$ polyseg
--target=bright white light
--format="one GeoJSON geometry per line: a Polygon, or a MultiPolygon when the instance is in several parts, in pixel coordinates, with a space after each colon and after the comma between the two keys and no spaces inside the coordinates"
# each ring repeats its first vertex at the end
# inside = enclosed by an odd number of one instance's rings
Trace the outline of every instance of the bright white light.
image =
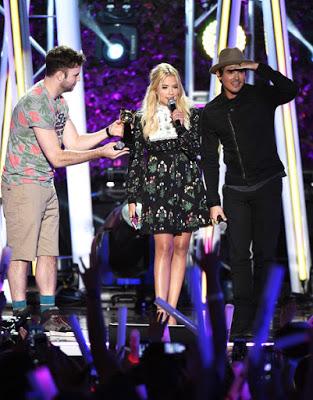
{"type": "Polygon", "coordinates": [[[113,43],[115,44],[111,44],[108,48],[107,54],[108,58],[109,58],[113,60],[117,60],[123,56],[124,52],[125,51],[123,46],[119,43],[113,43]]]}
{"type": "MultiPolygon", "coordinates": [[[[202,44],[206,53],[212,58],[214,57],[214,52],[215,48],[214,48],[216,41],[217,22],[218,21],[214,20],[206,27],[203,33],[202,38],[202,44]]],[[[236,46],[242,51],[244,50],[246,43],[246,36],[244,31],[242,27],[239,25],[237,29],[237,41],[236,46]]]]}

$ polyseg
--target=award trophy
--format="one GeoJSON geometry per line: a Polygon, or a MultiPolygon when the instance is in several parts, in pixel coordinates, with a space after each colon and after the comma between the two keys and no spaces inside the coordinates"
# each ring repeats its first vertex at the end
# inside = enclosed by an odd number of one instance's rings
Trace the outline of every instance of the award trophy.
{"type": "Polygon", "coordinates": [[[118,150],[122,150],[125,146],[128,146],[132,144],[133,139],[132,134],[132,130],[131,125],[134,121],[134,117],[135,113],[134,111],[123,108],[121,108],[120,111],[120,119],[124,124],[124,131],[123,142],[122,140],[118,141],[114,147],[114,149],[118,150]]]}

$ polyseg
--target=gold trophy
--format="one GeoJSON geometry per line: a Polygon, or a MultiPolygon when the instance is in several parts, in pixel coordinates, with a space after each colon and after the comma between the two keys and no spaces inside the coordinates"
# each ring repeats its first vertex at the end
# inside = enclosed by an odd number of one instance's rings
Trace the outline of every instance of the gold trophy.
{"type": "Polygon", "coordinates": [[[132,130],[131,125],[134,121],[135,115],[135,111],[126,109],[127,108],[121,108],[120,111],[120,116],[119,114],[120,119],[124,124],[124,132],[123,141],[118,141],[114,147],[117,150],[122,150],[126,145],[128,146],[132,144],[133,137],[132,136],[132,130]]]}
{"type": "Polygon", "coordinates": [[[124,108],[121,108],[120,111],[120,120],[125,124],[131,125],[134,121],[135,112],[133,110],[129,110],[124,108]]]}

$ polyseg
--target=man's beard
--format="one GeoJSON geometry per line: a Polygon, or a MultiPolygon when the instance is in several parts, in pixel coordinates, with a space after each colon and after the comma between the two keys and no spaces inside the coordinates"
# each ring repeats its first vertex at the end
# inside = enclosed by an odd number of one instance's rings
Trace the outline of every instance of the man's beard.
{"type": "Polygon", "coordinates": [[[62,90],[63,90],[62,92],[64,93],[73,91],[74,87],[75,89],[76,84],[71,85],[73,86],[62,86],[62,90]]]}

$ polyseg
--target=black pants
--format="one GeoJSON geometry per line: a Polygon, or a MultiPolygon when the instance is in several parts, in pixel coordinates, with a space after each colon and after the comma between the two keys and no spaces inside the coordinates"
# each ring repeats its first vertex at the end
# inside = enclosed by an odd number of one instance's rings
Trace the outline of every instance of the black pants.
{"type": "Polygon", "coordinates": [[[281,211],[282,178],[278,177],[270,181],[255,191],[243,192],[224,186],[223,190],[224,204],[224,211],[228,220],[227,236],[229,245],[230,262],[233,286],[234,302],[235,306],[234,329],[240,331],[250,330],[254,321],[256,308],[264,283],[268,266],[274,259],[280,227],[281,211]]]}

